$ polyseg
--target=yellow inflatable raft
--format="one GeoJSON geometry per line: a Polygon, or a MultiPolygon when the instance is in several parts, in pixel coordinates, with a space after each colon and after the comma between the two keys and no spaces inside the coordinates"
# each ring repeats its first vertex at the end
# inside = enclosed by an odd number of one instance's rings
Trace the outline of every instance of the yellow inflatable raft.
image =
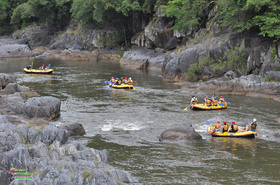
{"type": "Polygon", "coordinates": [[[215,131],[215,127],[214,126],[210,126],[207,128],[207,132],[213,136],[211,137],[231,137],[248,138],[254,138],[257,133],[258,132],[248,131],[244,131],[234,132],[236,133],[232,132],[227,132],[215,131]]]}
{"type": "Polygon", "coordinates": [[[53,71],[53,69],[49,69],[45,70],[44,68],[44,70],[36,69],[32,69],[24,68],[24,72],[28,73],[37,74],[51,74],[53,71]]]}
{"type": "Polygon", "coordinates": [[[190,105],[190,108],[193,110],[215,110],[226,109],[227,107],[227,103],[221,103],[216,106],[208,106],[204,104],[194,104],[190,105]]]}
{"type": "Polygon", "coordinates": [[[118,85],[112,84],[114,85],[109,85],[109,87],[117,89],[133,89],[134,91],[134,89],[133,85],[124,84],[118,85]]]}

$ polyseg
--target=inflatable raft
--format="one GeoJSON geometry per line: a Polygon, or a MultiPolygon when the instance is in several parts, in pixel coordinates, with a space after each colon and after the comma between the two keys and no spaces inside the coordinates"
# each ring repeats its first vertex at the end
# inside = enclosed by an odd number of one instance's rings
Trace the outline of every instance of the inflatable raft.
{"type": "Polygon", "coordinates": [[[226,109],[227,107],[227,103],[221,103],[216,106],[208,106],[204,104],[194,104],[190,105],[190,108],[193,110],[217,110],[226,109]]]}
{"type": "Polygon", "coordinates": [[[114,85],[109,85],[109,87],[117,89],[134,89],[133,85],[124,84],[118,85],[112,84],[114,85]]]}
{"type": "Polygon", "coordinates": [[[211,137],[230,137],[247,138],[254,138],[257,133],[258,132],[248,131],[244,131],[234,132],[236,133],[232,132],[227,132],[215,131],[215,127],[214,126],[210,126],[207,128],[207,132],[213,136],[211,137]]]}
{"type": "Polygon", "coordinates": [[[53,69],[44,70],[36,69],[32,69],[24,68],[24,72],[28,73],[37,74],[51,74],[53,71],[53,69]]]}

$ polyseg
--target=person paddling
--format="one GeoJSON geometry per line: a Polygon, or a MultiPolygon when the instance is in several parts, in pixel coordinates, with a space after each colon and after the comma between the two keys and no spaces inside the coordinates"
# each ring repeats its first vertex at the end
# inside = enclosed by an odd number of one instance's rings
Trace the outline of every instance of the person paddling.
{"type": "Polygon", "coordinates": [[[219,119],[215,125],[215,131],[220,131],[221,125],[219,119]]]}
{"type": "Polygon", "coordinates": [[[222,122],[224,123],[224,125],[222,129],[223,132],[227,132],[229,128],[229,124],[228,126],[227,121],[222,122]]]}
{"type": "Polygon", "coordinates": [[[229,132],[237,132],[238,131],[238,127],[235,121],[232,121],[232,124],[230,129],[229,132]]]}
{"type": "Polygon", "coordinates": [[[249,129],[251,129],[251,131],[256,132],[257,128],[257,123],[255,118],[254,118],[252,123],[250,125],[249,129]]]}
{"type": "Polygon", "coordinates": [[[190,104],[196,104],[198,102],[196,97],[193,95],[191,100],[190,104]]]}

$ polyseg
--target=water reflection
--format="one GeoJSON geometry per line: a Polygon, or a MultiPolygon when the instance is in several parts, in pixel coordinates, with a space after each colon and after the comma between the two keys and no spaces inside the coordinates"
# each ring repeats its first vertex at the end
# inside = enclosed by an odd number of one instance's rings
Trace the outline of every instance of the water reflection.
{"type": "Polygon", "coordinates": [[[229,150],[233,151],[240,150],[250,150],[252,151],[257,149],[257,138],[235,138],[217,137],[212,137],[212,138],[208,140],[212,143],[213,143],[214,148],[218,150],[229,150]]]}

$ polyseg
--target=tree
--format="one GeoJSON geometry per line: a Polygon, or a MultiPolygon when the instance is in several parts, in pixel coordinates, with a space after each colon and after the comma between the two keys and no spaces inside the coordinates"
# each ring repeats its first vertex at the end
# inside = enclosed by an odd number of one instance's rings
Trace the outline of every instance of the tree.
{"type": "Polygon", "coordinates": [[[33,22],[41,22],[55,24],[60,26],[64,26],[70,16],[70,8],[72,1],[73,0],[47,0],[49,1],[43,0],[29,0],[25,3],[23,3],[19,5],[14,9],[13,14],[11,18],[11,22],[16,28],[20,28],[23,24],[29,24],[33,22]]]}
{"type": "Polygon", "coordinates": [[[165,13],[165,16],[172,18],[175,18],[175,24],[172,29],[179,30],[183,30],[199,25],[204,26],[205,22],[206,24],[206,19],[209,12],[212,8],[214,4],[213,5],[213,1],[207,0],[172,0],[168,1],[164,0],[158,0],[158,4],[160,4],[162,8],[165,13]]]}

